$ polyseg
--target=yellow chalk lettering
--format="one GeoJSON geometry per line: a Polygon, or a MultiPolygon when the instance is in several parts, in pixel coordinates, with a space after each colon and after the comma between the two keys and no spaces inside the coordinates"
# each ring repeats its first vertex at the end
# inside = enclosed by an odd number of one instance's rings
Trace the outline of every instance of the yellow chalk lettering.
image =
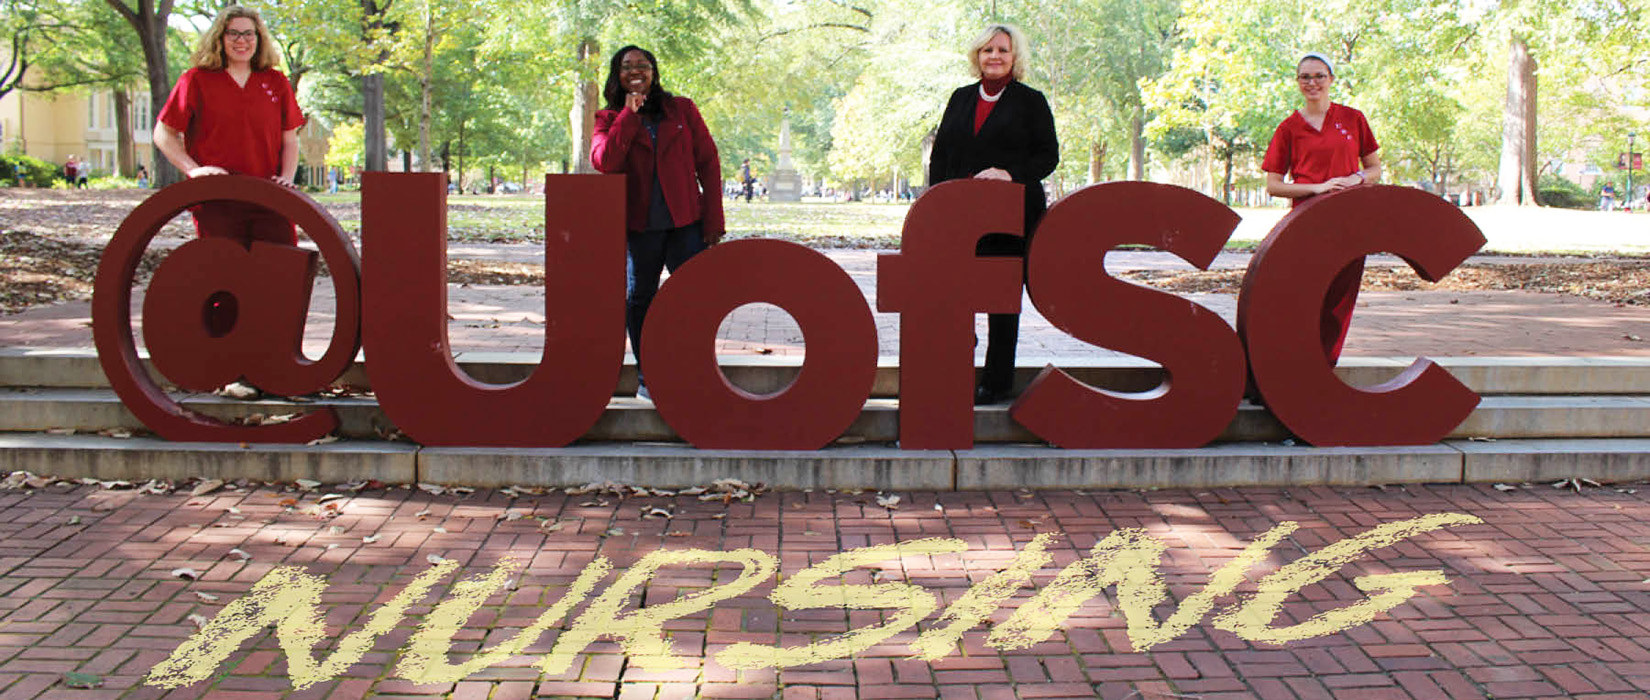
{"type": "Polygon", "coordinates": [[[755,549],[742,549],[725,552],[692,549],[652,552],[626,571],[617,581],[599,595],[558,639],[550,654],[540,662],[539,668],[548,674],[561,673],[569,667],[574,658],[599,636],[607,635],[620,639],[628,656],[641,668],[667,669],[684,667],[686,662],[673,654],[668,640],[663,637],[663,623],[668,620],[708,609],[720,601],[742,595],[773,575],[779,566],[777,558],[755,549]],[[715,585],[664,604],[620,613],[632,594],[666,565],[738,563],[743,569],[735,581],[715,585]]]}
{"type": "Polygon", "coordinates": [[[961,539],[927,538],[908,542],[861,548],[838,554],[781,582],[769,596],[772,601],[789,610],[837,607],[848,609],[898,609],[884,625],[854,630],[828,640],[798,647],[783,648],[749,643],[736,643],[716,655],[717,662],[732,669],[750,669],[797,666],[851,656],[914,626],[938,607],[937,597],[916,585],[893,583],[823,587],[816,586],[823,580],[840,576],[858,566],[910,556],[963,552],[968,547],[961,539]]]}
{"type": "Polygon", "coordinates": [[[260,579],[247,594],[227,606],[201,630],[186,640],[166,659],[152,668],[144,684],[164,688],[177,688],[204,680],[249,638],[268,625],[275,624],[277,640],[288,658],[289,677],[295,691],[336,677],[361,659],[377,638],[393,629],[413,603],[423,599],[436,582],[457,568],[457,562],[447,561],[426,570],[373,613],[365,627],[345,637],[331,656],[317,664],[311,653],[326,635],[320,603],[326,580],[306,573],[300,567],[278,567],[260,579]]]}
{"type": "Polygon", "coordinates": [[[1138,652],[1177,638],[1206,615],[1217,597],[1231,593],[1243,580],[1245,571],[1265,556],[1268,551],[1297,527],[1295,522],[1283,522],[1254,540],[1238,555],[1214,573],[1203,588],[1182,602],[1171,616],[1160,625],[1151,611],[1170,596],[1157,566],[1167,547],[1141,529],[1117,530],[1091,548],[1089,557],[1067,567],[1045,588],[988,636],[988,645],[1003,650],[1026,648],[1048,639],[1060,625],[1089,600],[1102,594],[1109,585],[1117,587],[1117,606],[1125,616],[1129,638],[1138,652]]]}
{"type": "Polygon", "coordinates": [[[403,658],[397,669],[398,674],[410,681],[423,684],[453,683],[518,654],[538,640],[546,630],[555,625],[574,607],[588,597],[598,582],[611,571],[612,566],[605,558],[597,557],[587,565],[565,593],[530,625],[510,639],[459,664],[450,664],[446,661],[454,635],[484,602],[490,596],[505,586],[511,577],[521,569],[522,563],[512,559],[502,560],[490,573],[455,584],[449,596],[431,611],[409,641],[403,658]]]}
{"type": "Polygon", "coordinates": [[[1483,523],[1479,517],[1456,513],[1440,513],[1380,525],[1358,536],[1326,546],[1315,553],[1286,565],[1260,581],[1256,592],[1233,610],[1216,618],[1214,624],[1247,640],[1277,644],[1331,634],[1372,620],[1376,616],[1408,600],[1419,586],[1447,584],[1447,578],[1438,570],[1364,576],[1354,580],[1354,585],[1366,592],[1382,591],[1353,605],[1321,613],[1297,625],[1280,628],[1270,626],[1287,597],[1327,577],[1367,551],[1388,546],[1409,537],[1455,525],[1483,523]]]}
{"type": "Polygon", "coordinates": [[[954,650],[963,634],[981,623],[1020,587],[1030,582],[1032,573],[1052,562],[1052,556],[1045,551],[1058,535],[1054,533],[1040,533],[1015,557],[1008,568],[994,574],[968,590],[964,595],[945,610],[939,619],[941,626],[924,631],[911,646],[916,652],[914,658],[930,661],[938,660],[954,650]]]}

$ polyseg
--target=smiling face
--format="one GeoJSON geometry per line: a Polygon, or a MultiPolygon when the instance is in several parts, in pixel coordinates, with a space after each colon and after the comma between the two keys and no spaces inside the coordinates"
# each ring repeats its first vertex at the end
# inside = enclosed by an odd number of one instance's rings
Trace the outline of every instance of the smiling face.
{"type": "Polygon", "coordinates": [[[978,51],[978,61],[982,78],[989,80],[1000,80],[1011,75],[1014,64],[1014,53],[1011,39],[1006,33],[998,32],[978,51]]]}
{"type": "Polygon", "coordinates": [[[227,65],[242,66],[249,65],[259,48],[259,38],[256,24],[252,19],[245,17],[236,17],[227,22],[221,44],[227,65]]]}
{"type": "Polygon", "coordinates": [[[1309,102],[1316,102],[1327,98],[1328,91],[1334,80],[1329,68],[1323,61],[1313,58],[1308,58],[1301,61],[1297,68],[1297,85],[1304,98],[1309,102]]]}
{"type": "Polygon", "coordinates": [[[619,80],[621,88],[629,94],[646,94],[650,91],[655,79],[653,65],[641,51],[633,50],[626,53],[621,59],[619,70],[619,80]]]}

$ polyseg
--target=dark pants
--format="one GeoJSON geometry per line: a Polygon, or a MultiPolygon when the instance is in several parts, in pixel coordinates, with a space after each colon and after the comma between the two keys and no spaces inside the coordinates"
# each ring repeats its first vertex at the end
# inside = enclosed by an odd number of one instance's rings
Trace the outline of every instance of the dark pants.
{"type": "MultiPolygon", "coordinates": [[[[1014,375],[1020,315],[1016,313],[1006,314],[988,314],[988,331],[986,355],[979,385],[987,390],[997,394],[1005,394],[1010,391],[1014,375]]],[[[1023,258],[1025,250],[1025,239],[1005,234],[987,234],[980,239],[976,246],[976,255],[986,257],[1014,257],[1023,258]]]]}
{"type": "Polygon", "coordinates": [[[637,359],[638,382],[641,383],[641,336],[646,315],[659,285],[661,272],[665,269],[674,272],[689,259],[706,248],[700,223],[696,222],[679,228],[657,231],[628,232],[626,265],[627,313],[626,324],[632,352],[637,359]]]}

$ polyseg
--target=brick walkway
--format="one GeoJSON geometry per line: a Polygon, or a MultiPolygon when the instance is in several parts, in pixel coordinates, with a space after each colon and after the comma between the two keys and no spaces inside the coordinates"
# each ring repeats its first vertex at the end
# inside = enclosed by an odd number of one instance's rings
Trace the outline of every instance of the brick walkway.
{"type": "MultiPolygon", "coordinates": [[[[895,511],[878,506],[873,494],[783,493],[727,505],[686,496],[635,498],[556,494],[514,498],[495,490],[455,496],[373,487],[347,497],[331,520],[308,514],[319,495],[263,486],[193,498],[62,484],[0,495],[0,698],[262,698],[271,697],[634,698],[1314,698],[1650,698],[1650,489],[1587,488],[1580,493],[1539,485],[1504,492],[1486,486],[1132,492],[906,493],[895,511]],[[935,628],[938,615],[854,657],[781,670],[733,671],[711,658],[734,641],[797,646],[889,619],[876,611],[782,610],[766,598],[775,582],[664,624],[679,670],[649,670],[610,639],[598,639],[564,673],[542,674],[534,665],[549,652],[565,620],[525,652],[452,684],[414,685],[398,679],[399,650],[456,576],[477,576],[508,555],[528,562],[506,591],[490,598],[457,635],[452,660],[503,641],[559,599],[584,566],[600,555],[615,564],[596,594],[655,549],[760,550],[777,557],[784,577],[844,550],[927,537],[959,537],[966,552],[865,564],[844,578],[850,585],[915,583],[947,604],[1009,562],[1037,533],[1065,533],[1049,547],[1055,561],[1034,573],[1036,589],[1114,529],[1140,527],[1169,548],[1161,561],[1175,601],[1183,601],[1254,538],[1285,520],[1300,524],[1249,575],[1240,595],[1277,567],[1384,523],[1435,513],[1465,513],[1485,521],[1428,532],[1374,552],[1288,599],[1278,627],[1357,601],[1354,576],[1439,569],[1448,579],[1371,622],[1320,638],[1274,646],[1250,643],[1204,619],[1147,654],[1134,652],[1111,592],[1078,608],[1045,642],[1000,652],[986,638],[1035,592],[1027,586],[937,662],[909,659],[915,633],[935,628]],[[197,629],[190,616],[214,617],[277,565],[290,564],[327,578],[324,653],[429,565],[430,554],[458,561],[462,568],[338,678],[292,693],[285,653],[267,628],[239,647],[207,680],[170,692],[141,685],[145,675],[197,629]],[[95,675],[97,690],[67,688],[69,672],[95,675]],[[197,569],[201,580],[188,582],[169,573],[180,566],[197,569]],[[650,506],[674,510],[672,519],[640,517],[650,506]]],[[[738,567],[669,567],[626,603],[651,607],[732,579],[738,567]]],[[[1223,595],[1212,614],[1234,601],[1223,595]]]]}
{"type": "MultiPolygon", "coordinates": [[[[1371,292],[1362,293],[1344,354],[1351,356],[1650,356],[1650,307],[1629,307],[1575,297],[1529,292],[1371,292]]],[[[454,351],[540,352],[545,327],[543,289],[523,286],[449,286],[450,335],[454,351]]],[[[90,303],[73,301],[0,317],[0,346],[91,347],[90,303]]],[[[772,305],[743,306],[724,320],[719,336],[720,354],[803,354],[802,334],[790,316],[772,305]]],[[[1071,338],[1043,318],[1024,297],[1019,352],[1022,358],[1079,358],[1118,355],[1071,338]]],[[[330,334],[335,300],[328,280],[318,280],[305,347],[316,357],[323,352],[330,334]]],[[[855,280],[875,309],[876,251],[832,250],[823,251],[855,280]]],[[[542,261],[542,249],[531,246],[453,246],[452,258],[542,261]]],[[[1116,253],[1107,260],[1112,271],[1186,266],[1168,253],[1116,253]]],[[[897,356],[899,314],[876,313],[881,355],[897,356]]],[[[1236,300],[1234,295],[1200,294],[1187,296],[1235,323],[1236,300]]],[[[1215,262],[1217,267],[1241,267],[1249,263],[1247,254],[1224,254],[1215,262]]],[[[134,329],[141,326],[141,301],[133,302],[134,329]]],[[[978,315],[978,335],[985,337],[985,316],[978,315]]],[[[1396,264],[1396,259],[1376,257],[1372,264],[1396,264]]],[[[1510,262],[1529,258],[1493,258],[1484,262],[1510,262]]],[[[983,360],[983,342],[976,353],[983,360]]]]}

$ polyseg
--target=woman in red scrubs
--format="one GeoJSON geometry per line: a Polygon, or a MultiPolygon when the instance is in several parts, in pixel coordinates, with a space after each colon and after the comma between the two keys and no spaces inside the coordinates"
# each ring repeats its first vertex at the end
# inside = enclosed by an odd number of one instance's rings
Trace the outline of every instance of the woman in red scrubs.
{"type": "MultiPolygon", "coordinates": [[[[1330,100],[1329,89],[1335,80],[1332,62],[1322,54],[1308,53],[1297,63],[1297,83],[1305,104],[1277,126],[1263,161],[1267,192],[1273,196],[1293,198],[1292,207],[1318,195],[1378,182],[1381,174],[1379,146],[1362,112],[1330,100]]],[[[1325,354],[1332,364],[1338,359],[1351,321],[1364,265],[1360,259],[1341,271],[1328,289],[1321,319],[1320,336],[1325,354]]]]}
{"type": "MultiPolygon", "coordinates": [[[[257,11],[235,4],[222,9],[190,58],[193,66],[180,77],[154,125],[153,142],[171,163],[190,178],[223,174],[241,174],[270,179],[291,187],[298,163],[298,130],[305,122],[286,76],[274,68],[280,55],[257,11]]],[[[248,245],[255,239],[295,246],[297,236],[291,223],[267,209],[238,203],[208,202],[193,208],[198,236],[229,237],[248,245]]]]}

